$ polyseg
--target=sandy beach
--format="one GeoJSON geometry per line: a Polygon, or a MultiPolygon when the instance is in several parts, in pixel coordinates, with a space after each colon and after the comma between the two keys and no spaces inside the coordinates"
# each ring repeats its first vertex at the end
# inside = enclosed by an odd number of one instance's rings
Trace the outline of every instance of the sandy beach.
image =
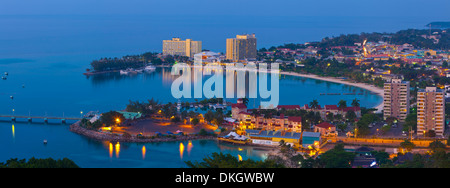
{"type": "MultiPolygon", "coordinates": [[[[382,97],[383,99],[384,91],[384,90],[375,86],[364,83],[359,83],[351,82],[347,80],[337,78],[333,77],[321,77],[316,75],[310,74],[304,74],[292,72],[283,72],[283,71],[279,74],[286,75],[296,76],[310,78],[320,80],[337,83],[349,85],[365,89],[370,91],[382,97]]],[[[377,109],[377,113],[381,113],[383,109],[383,100],[381,103],[374,107],[372,107],[377,109]]]]}

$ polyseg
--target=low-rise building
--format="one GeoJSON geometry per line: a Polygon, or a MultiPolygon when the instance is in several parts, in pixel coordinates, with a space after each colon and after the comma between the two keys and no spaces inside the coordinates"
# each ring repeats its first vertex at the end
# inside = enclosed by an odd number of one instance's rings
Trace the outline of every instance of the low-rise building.
{"type": "Polygon", "coordinates": [[[293,146],[299,146],[301,135],[301,133],[293,132],[272,131],[262,130],[257,130],[247,129],[246,132],[247,137],[251,139],[253,144],[277,146],[279,145],[281,140],[282,140],[287,144],[293,146]]]}
{"type": "Polygon", "coordinates": [[[321,137],[319,132],[308,132],[304,131],[302,134],[302,140],[301,138],[302,143],[301,143],[303,148],[310,148],[314,147],[315,148],[319,148],[319,147],[321,143],[321,137]]]}
{"type": "Polygon", "coordinates": [[[314,132],[318,132],[323,136],[328,136],[332,134],[332,133],[336,133],[336,126],[331,124],[327,122],[323,122],[319,124],[314,126],[314,132]]]}

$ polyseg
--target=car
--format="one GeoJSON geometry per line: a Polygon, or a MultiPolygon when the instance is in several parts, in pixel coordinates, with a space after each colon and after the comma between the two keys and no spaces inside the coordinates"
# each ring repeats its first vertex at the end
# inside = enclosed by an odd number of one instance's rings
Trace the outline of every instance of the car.
{"type": "Polygon", "coordinates": [[[407,132],[406,131],[402,131],[402,136],[406,136],[405,137],[407,136],[407,132]]]}
{"type": "Polygon", "coordinates": [[[354,137],[354,133],[350,132],[347,132],[346,135],[348,137],[354,137]]]}
{"type": "Polygon", "coordinates": [[[339,135],[338,134],[337,131],[332,131],[328,133],[327,132],[326,136],[331,136],[335,137],[339,135]]]}
{"type": "Polygon", "coordinates": [[[394,128],[397,128],[398,125],[395,123],[391,126],[394,128]]]}

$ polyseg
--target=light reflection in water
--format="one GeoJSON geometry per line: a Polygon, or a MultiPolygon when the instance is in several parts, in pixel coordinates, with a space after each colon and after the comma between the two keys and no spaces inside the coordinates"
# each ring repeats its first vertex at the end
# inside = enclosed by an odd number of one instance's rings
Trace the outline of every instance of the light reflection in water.
{"type": "Polygon", "coordinates": [[[13,124],[12,126],[12,136],[14,140],[15,138],[15,128],[13,124]]]}
{"type": "Polygon", "coordinates": [[[119,158],[120,148],[120,144],[118,141],[116,145],[115,144],[116,158],[119,158]]]}
{"type": "Polygon", "coordinates": [[[183,159],[184,147],[183,143],[180,143],[179,147],[180,155],[180,159],[183,159]]]}
{"type": "Polygon", "coordinates": [[[146,148],[144,145],[142,148],[142,158],[145,159],[146,153],[146,148]]]}
{"type": "Polygon", "coordinates": [[[238,157],[239,161],[242,161],[242,156],[238,154],[238,157]]]}
{"type": "Polygon", "coordinates": [[[110,158],[112,158],[113,152],[113,144],[111,143],[109,143],[109,154],[110,158]]]}
{"type": "Polygon", "coordinates": [[[190,156],[190,153],[193,147],[193,145],[191,141],[189,141],[187,149],[188,153],[188,156],[190,156]]]}

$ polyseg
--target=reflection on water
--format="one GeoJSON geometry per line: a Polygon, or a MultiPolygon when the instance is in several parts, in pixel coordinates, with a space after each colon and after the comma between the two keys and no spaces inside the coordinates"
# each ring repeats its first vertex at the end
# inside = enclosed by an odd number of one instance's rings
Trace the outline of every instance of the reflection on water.
{"type": "Polygon", "coordinates": [[[111,143],[109,143],[109,157],[112,158],[113,154],[113,144],[111,143]]]}
{"type": "MultiPolygon", "coordinates": [[[[280,80],[279,97],[279,104],[297,104],[302,105],[308,103],[313,99],[318,99],[321,105],[332,104],[336,104],[341,100],[345,100],[349,102],[356,98],[361,101],[361,106],[368,107],[373,107],[379,104],[382,98],[376,95],[370,94],[370,91],[357,87],[325,81],[287,75],[283,75],[280,80]],[[342,95],[321,95],[324,93],[339,93],[342,95]],[[343,93],[357,93],[352,95],[343,95],[343,93]],[[304,92],[306,90],[312,92],[304,92]]],[[[152,72],[146,72],[137,74],[121,75],[117,72],[89,76],[88,79],[93,83],[92,85],[101,87],[103,92],[113,92],[118,96],[109,100],[119,101],[123,99],[127,100],[132,98],[140,100],[145,100],[153,96],[163,103],[172,102],[176,100],[171,94],[171,89],[172,83],[181,75],[172,75],[172,68],[164,67],[166,68],[158,68],[152,72]],[[140,94],[145,92],[145,95],[140,94]]],[[[238,92],[241,92],[249,98],[250,83],[249,72],[245,73],[245,89],[237,91],[238,80],[237,79],[237,72],[231,71],[223,71],[224,75],[222,87],[222,94],[226,97],[229,102],[236,100],[238,92]]],[[[184,82],[189,82],[185,85],[191,88],[190,98],[181,97],[181,101],[194,102],[194,97],[198,97],[196,93],[202,94],[201,98],[205,98],[202,88],[205,87],[204,83],[214,75],[203,75],[203,71],[198,68],[191,69],[190,78],[184,76],[182,80],[178,80],[179,82],[183,81],[180,90],[184,90],[184,82]]],[[[249,101],[248,107],[257,108],[261,102],[269,100],[260,97],[258,94],[256,98],[249,101]]],[[[215,84],[206,86],[211,88],[211,90],[216,90],[215,84]]],[[[268,86],[271,86],[271,80],[268,75],[267,80],[268,86]]],[[[180,73],[184,74],[183,70],[187,70],[189,68],[180,68],[180,73]]],[[[254,86],[259,87],[259,76],[257,82],[254,86]]],[[[91,99],[86,99],[89,103],[91,99]]]]}
{"type": "MultiPolygon", "coordinates": [[[[93,85],[99,85],[106,84],[112,81],[118,82],[126,80],[135,80],[142,79],[144,80],[148,79],[152,79],[160,74],[161,74],[161,69],[160,71],[144,72],[141,74],[136,74],[122,75],[118,72],[105,73],[101,74],[91,75],[86,76],[86,80],[87,79],[91,81],[93,85]]],[[[164,73],[164,69],[162,69],[163,71],[164,73]]]]}
{"type": "Polygon", "coordinates": [[[12,138],[15,139],[15,128],[13,124],[12,127],[12,138]]]}
{"type": "Polygon", "coordinates": [[[145,144],[142,148],[142,159],[145,159],[146,151],[146,149],[145,144]]]}
{"type": "Polygon", "coordinates": [[[115,146],[116,156],[116,158],[119,158],[120,148],[120,144],[118,141],[115,146]]]}
{"type": "Polygon", "coordinates": [[[180,159],[183,159],[184,147],[183,143],[180,143],[179,147],[180,155],[180,159]]]}
{"type": "Polygon", "coordinates": [[[238,157],[239,161],[242,161],[242,156],[238,154],[238,157]]]}
{"type": "Polygon", "coordinates": [[[187,149],[188,153],[188,156],[190,156],[190,153],[193,147],[192,141],[189,141],[187,149]]]}

